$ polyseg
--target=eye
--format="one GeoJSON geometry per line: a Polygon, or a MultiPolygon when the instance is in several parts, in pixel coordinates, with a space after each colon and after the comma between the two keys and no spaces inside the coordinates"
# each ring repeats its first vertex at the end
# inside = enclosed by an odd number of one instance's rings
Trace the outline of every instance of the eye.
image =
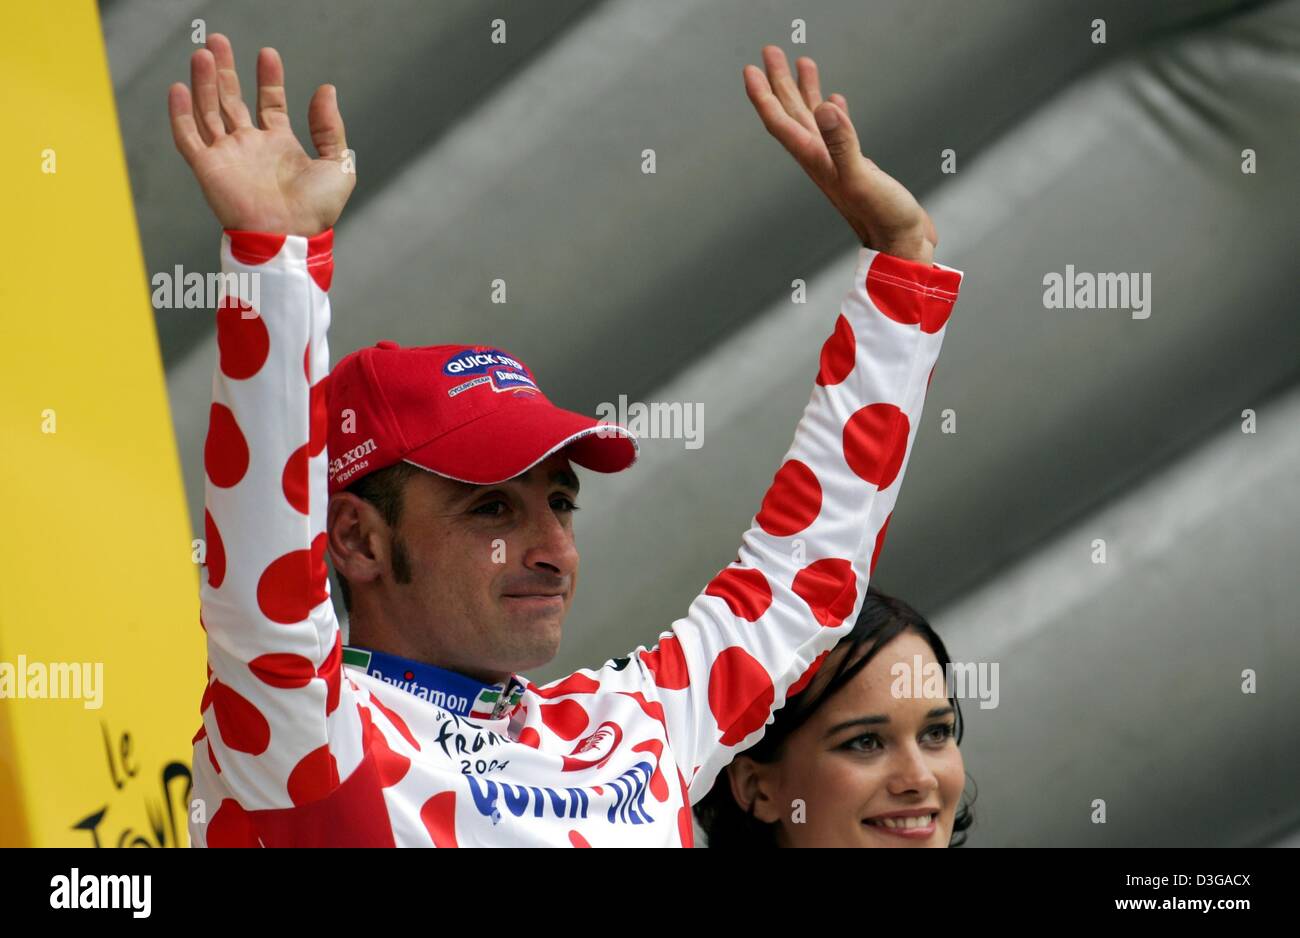
{"type": "Polygon", "coordinates": [[[880,747],[880,739],[875,733],[867,733],[849,740],[842,748],[848,749],[859,752],[872,752],[877,751],[880,747]]]}
{"type": "Polygon", "coordinates": [[[581,509],[567,496],[557,496],[552,502],[552,507],[556,508],[557,510],[570,513],[581,509]]]}
{"type": "Polygon", "coordinates": [[[935,743],[942,744],[947,742],[947,740],[953,736],[956,726],[952,723],[944,723],[942,724],[935,724],[927,729],[925,736],[935,743]]]}
{"type": "Polygon", "coordinates": [[[499,498],[492,501],[487,502],[472,509],[471,513],[493,517],[499,517],[502,512],[493,510],[498,507],[503,509],[507,507],[505,502],[499,498]]]}

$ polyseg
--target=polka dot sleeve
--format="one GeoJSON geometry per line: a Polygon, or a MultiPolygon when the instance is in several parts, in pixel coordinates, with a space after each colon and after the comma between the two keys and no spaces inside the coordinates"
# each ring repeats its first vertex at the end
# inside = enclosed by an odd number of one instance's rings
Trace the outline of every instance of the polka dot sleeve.
{"type": "Polygon", "coordinates": [[[239,805],[249,810],[290,807],[328,795],[361,759],[361,724],[348,688],[341,686],[341,640],[329,593],[325,559],[326,459],[325,389],[329,363],[327,341],[333,231],[312,238],[228,230],[221,243],[226,296],[217,312],[218,359],[214,371],[208,433],[204,449],[206,570],[201,580],[201,622],[206,632],[210,677],[201,705],[209,761],[239,805]]]}
{"type": "Polygon", "coordinates": [[[822,348],[811,396],[790,446],[740,546],[736,561],[717,574],[653,650],[638,650],[630,675],[661,703],[670,742],[688,777],[692,801],[707,793],[718,771],[738,753],[758,740],[774,709],[810,679],[821,658],[853,626],[904,477],[929,381],[962,278],[960,271],[912,262],[862,248],[852,285],[822,348]]]}

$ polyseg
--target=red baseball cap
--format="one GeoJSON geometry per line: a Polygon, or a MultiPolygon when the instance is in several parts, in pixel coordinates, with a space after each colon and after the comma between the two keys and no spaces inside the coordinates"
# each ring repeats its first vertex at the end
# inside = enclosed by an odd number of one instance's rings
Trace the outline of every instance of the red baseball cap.
{"type": "Polygon", "coordinates": [[[557,407],[544,396],[527,365],[502,350],[486,346],[446,345],[405,348],[386,340],[346,355],[331,372],[327,381],[329,493],[339,492],[367,474],[404,461],[446,477],[475,484],[494,484],[515,477],[564,447],[573,462],[598,472],[616,472],[625,469],[637,459],[638,441],[626,428],[557,407]]]}

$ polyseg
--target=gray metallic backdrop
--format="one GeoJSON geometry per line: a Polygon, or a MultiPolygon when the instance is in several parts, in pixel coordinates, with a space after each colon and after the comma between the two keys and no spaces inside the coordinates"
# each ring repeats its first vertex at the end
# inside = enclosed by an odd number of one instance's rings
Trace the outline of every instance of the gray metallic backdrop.
{"type": "MultiPolygon", "coordinates": [[[[187,77],[193,18],[232,38],[244,87],[252,87],[255,48],[274,44],[286,63],[292,120],[305,141],[305,103],[316,84],[334,82],[358,164],[358,190],[337,231],[332,358],[385,337],[407,344],[482,341],[526,359],[556,403],[592,414],[603,401],[701,403],[704,446],[646,439],[640,464],[618,477],[584,473],[581,582],[559,659],[532,678],[542,681],[654,642],[733,553],[788,445],[854,265],[853,233],[759,123],[744,95],[740,69],[769,41],[818,60],[826,90],[846,94],[865,152],[919,195],[941,232],[937,260],[967,273],[874,582],[928,613],[956,660],[999,662],[1000,706],[966,705],[965,764],[980,790],[970,845],[1245,845],[1300,842],[1300,674],[1296,574],[1300,566],[1300,320],[1296,285],[1300,149],[1300,0],[1149,2],[822,0],[561,0],[329,2],[106,0],[100,4],[148,271],[215,269],[220,232],[169,137],[166,87],[187,77]],[[1066,270],[1150,273],[1150,318],[1134,320],[1125,309],[1045,309],[1043,277],[1066,270]],[[508,42],[489,43],[490,20],[506,19],[508,42]],[[790,303],[792,280],[808,281],[807,305],[790,303]],[[1107,800],[1108,824],[1089,823],[1095,798],[1107,800]],[[494,279],[508,283],[508,306],[489,301],[494,279]],[[1259,693],[1241,693],[1242,670],[1258,672],[1259,693]],[[793,19],[807,21],[807,44],[791,43],[793,19]],[[644,149],[656,150],[657,173],[641,173],[644,149]],[[1243,410],[1256,412],[1257,433],[1242,432],[1243,410]],[[1094,540],[1106,540],[1107,563],[1093,563],[1094,540]],[[1091,41],[1096,18],[1106,20],[1106,43],[1091,41]],[[1258,171],[1241,171],[1248,148],[1258,171]]],[[[202,536],[202,453],[215,343],[211,314],[161,309],[156,314],[194,530],[202,536]]]]}

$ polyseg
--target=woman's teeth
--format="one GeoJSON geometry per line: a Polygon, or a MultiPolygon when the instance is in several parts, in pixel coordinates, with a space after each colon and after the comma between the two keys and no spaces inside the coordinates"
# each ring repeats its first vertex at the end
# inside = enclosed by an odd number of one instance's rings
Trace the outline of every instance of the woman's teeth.
{"type": "Polygon", "coordinates": [[[867,823],[872,825],[881,826],[893,829],[900,829],[923,828],[929,826],[936,818],[935,813],[913,817],[868,819],[867,823]]]}

